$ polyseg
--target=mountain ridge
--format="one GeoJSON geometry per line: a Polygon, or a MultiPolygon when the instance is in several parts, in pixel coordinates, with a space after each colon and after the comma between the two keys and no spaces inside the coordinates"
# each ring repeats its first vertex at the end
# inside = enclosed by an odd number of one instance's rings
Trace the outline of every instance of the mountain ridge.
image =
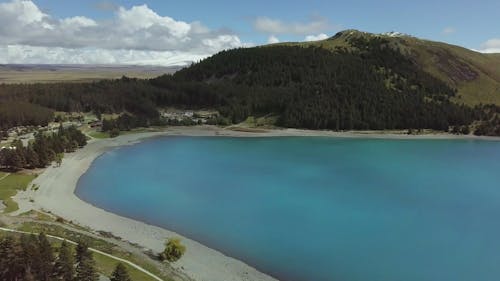
{"type": "Polygon", "coordinates": [[[355,38],[382,38],[389,41],[390,45],[402,54],[415,60],[425,71],[446,83],[451,87],[458,89],[458,96],[453,100],[471,105],[486,104],[494,103],[500,106],[500,53],[482,53],[459,46],[441,42],[418,38],[414,36],[397,32],[378,34],[349,29],[337,33],[333,36],[323,40],[308,42],[288,42],[266,45],[261,47],[286,46],[319,47],[332,51],[344,48],[353,49],[349,41],[355,38]]]}

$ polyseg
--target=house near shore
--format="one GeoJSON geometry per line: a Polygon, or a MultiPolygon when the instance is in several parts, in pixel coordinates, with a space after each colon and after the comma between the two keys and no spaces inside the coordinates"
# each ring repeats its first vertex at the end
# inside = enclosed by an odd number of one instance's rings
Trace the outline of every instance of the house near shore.
{"type": "Polygon", "coordinates": [[[16,148],[17,147],[9,146],[2,146],[1,148],[0,146],[0,150],[6,149],[9,150],[15,150],[16,148]]]}
{"type": "Polygon", "coordinates": [[[92,128],[99,128],[103,126],[101,125],[103,125],[101,120],[96,120],[98,121],[94,121],[88,122],[88,125],[92,128]]]}

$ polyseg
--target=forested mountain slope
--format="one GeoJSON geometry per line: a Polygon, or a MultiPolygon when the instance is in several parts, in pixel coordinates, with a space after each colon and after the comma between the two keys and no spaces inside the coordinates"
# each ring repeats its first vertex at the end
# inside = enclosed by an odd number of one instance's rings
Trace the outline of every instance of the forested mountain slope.
{"type": "Polygon", "coordinates": [[[447,84],[458,91],[457,102],[464,102],[469,105],[486,104],[492,103],[500,106],[500,54],[484,54],[461,47],[440,42],[425,40],[399,33],[375,34],[351,30],[345,30],[326,40],[303,43],[283,43],[279,45],[298,46],[306,47],[313,46],[324,48],[333,51],[343,48],[352,50],[357,48],[350,43],[355,38],[381,38],[388,42],[389,46],[413,61],[424,70],[447,84]]]}

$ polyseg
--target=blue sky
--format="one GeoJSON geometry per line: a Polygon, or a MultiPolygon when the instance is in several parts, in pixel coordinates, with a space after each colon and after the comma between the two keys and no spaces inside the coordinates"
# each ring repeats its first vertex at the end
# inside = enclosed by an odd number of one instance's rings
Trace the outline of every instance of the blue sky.
{"type": "MultiPolygon", "coordinates": [[[[470,1],[435,0],[411,1],[382,0],[378,1],[361,0],[341,1],[318,0],[300,1],[295,0],[281,1],[258,0],[246,1],[223,0],[215,1],[172,0],[110,1],[92,1],[40,0],[35,2],[40,8],[60,17],[65,17],[81,15],[103,19],[109,17],[112,11],[105,11],[98,9],[100,3],[106,2],[118,6],[130,7],[136,5],[146,4],[160,15],[169,16],[175,19],[189,22],[199,21],[212,28],[227,28],[236,32],[243,40],[258,43],[266,43],[267,35],[253,31],[252,22],[256,17],[267,17],[288,22],[298,21],[307,22],[315,17],[322,17],[328,19],[334,26],[328,36],[341,29],[353,28],[376,33],[391,31],[398,31],[430,39],[449,42],[471,48],[479,49],[483,43],[489,39],[500,37],[500,1],[470,1]],[[451,33],[443,32],[446,28],[455,30],[451,33]]],[[[295,36],[283,36],[283,40],[301,40],[295,36]]]]}
{"type": "Polygon", "coordinates": [[[50,0],[0,0],[0,18],[10,19],[12,26],[16,20],[12,13],[23,14],[38,20],[26,20],[19,24],[27,25],[26,30],[19,29],[17,36],[0,28],[0,38],[10,46],[17,46],[10,58],[4,59],[5,62],[43,59],[35,56],[37,52],[43,53],[45,48],[61,48],[57,54],[52,52],[52,60],[64,60],[68,56],[78,56],[84,64],[87,57],[102,51],[103,63],[147,63],[152,61],[149,57],[163,53],[164,64],[191,59],[199,59],[219,50],[232,47],[264,44],[271,41],[298,41],[318,39],[333,35],[340,30],[352,28],[375,33],[397,31],[428,39],[447,42],[482,51],[500,51],[500,0],[458,1],[445,0],[403,1],[390,0],[372,1],[365,0],[337,1],[318,0],[300,1],[265,1],[261,0],[245,1],[214,0],[210,1],[176,0],[113,0],[109,1],[91,0],[84,1],[50,0]],[[92,38],[96,34],[113,39],[116,44],[109,42],[105,44],[97,38],[92,38]],[[63,24],[64,19],[73,19],[79,30],[63,24]],[[32,32],[34,23],[45,28],[32,32]],[[152,34],[151,43],[144,37],[145,33],[152,34]],[[134,21],[145,23],[134,28],[134,21]],[[155,52],[148,56],[137,52],[155,52]],[[177,34],[176,30],[184,28],[185,32],[177,34]],[[35,7],[42,16],[35,16],[35,7]],[[128,62],[123,56],[129,51],[128,62]],[[125,38],[120,46],[120,38],[125,38]],[[122,16],[127,16],[127,23],[122,16]]]}

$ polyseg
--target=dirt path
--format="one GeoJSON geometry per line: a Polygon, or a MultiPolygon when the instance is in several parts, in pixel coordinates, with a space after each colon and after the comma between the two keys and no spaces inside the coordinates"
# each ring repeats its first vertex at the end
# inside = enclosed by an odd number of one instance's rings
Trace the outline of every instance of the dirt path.
{"type": "Polygon", "coordinates": [[[0,178],[0,181],[4,179],[10,175],[10,173],[6,173],[3,177],[0,178]]]}

